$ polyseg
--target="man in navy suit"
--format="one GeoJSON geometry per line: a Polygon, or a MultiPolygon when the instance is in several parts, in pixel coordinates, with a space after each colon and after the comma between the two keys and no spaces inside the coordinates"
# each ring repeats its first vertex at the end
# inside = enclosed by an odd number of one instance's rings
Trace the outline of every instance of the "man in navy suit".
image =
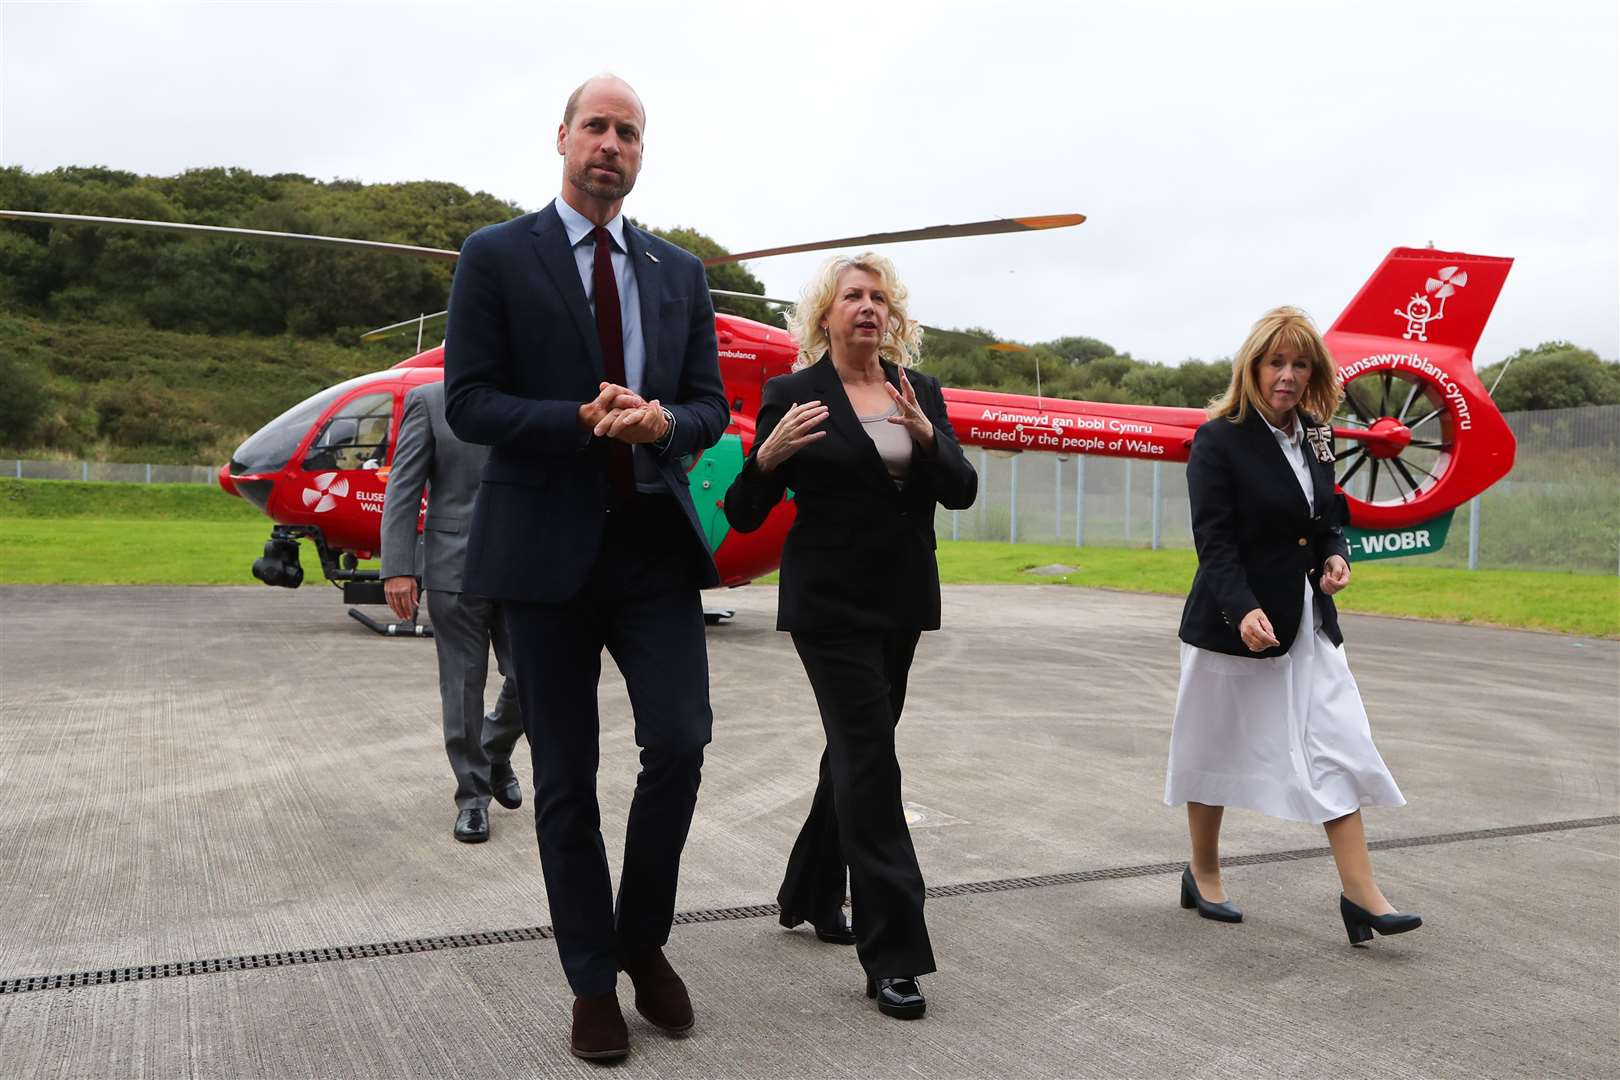
{"type": "Polygon", "coordinates": [[[693,255],[628,224],[620,209],[640,170],[645,112],[634,90],[616,77],[588,79],[569,99],[556,139],[564,170],[561,196],[541,211],[477,231],[463,244],[451,295],[445,361],[448,424],[462,440],[492,446],[473,515],[464,587],[502,601],[534,766],[537,838],[560,959],[575,996],[571,1048],[578,1057],[615,1058],[628,1053],[628,1034],[614,990],[619,969],[631,976],[638,1012],[670,1034],[684,1034],[694,1023],[687,989],[661,953],[672,922],[680,857],[691,819],[712,724],[700,590],[719,581],[690,496],[683,458],[715,444],[729,421],[705,272],[693,255]],[[642,765],[627,822],[623,870],[614,904],[594,784],[599,755],[597,689],[604,646],[627,681],[642,765]]]}

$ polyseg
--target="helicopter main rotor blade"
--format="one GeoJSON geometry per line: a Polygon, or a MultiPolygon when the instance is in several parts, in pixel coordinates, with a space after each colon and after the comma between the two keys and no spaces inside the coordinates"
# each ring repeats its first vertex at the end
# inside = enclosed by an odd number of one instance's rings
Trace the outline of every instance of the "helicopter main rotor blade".
{"type": "Polygon", "coordinates": [[[718,289],[710,287],[709,291],[712,296],[749,300],[786,307],[796,306],[797,301],[769,297],[761,295],[737,291],[718,289]]]}
{"type": "MultiPolygon", "coordinates": [[[[1010,352],[1028,351],[1027,347],[1013,343],[1000,341],[990,337],[921,324],[926,334],[935,337],[983,347],[993,351],[1010,352]]],[[[755,301],[785,307],[793,307],[798,302],[744,292],[711,288],[710,293],[715,296],[755,301]]],[[[396,325],[403,326],[416,321],[410,320],[396,325]]]]}
{"type": "Polygon", "coordinates": [[[455,261],[460,253],[451,250],[384,242],[231,227],[68,214],[8,210],[0,210],[0,219],[66,224],[109,226],[125,228],[146,228],[188,234],[207,234],[231,236],[257,240],[320,245],[355,251],[367,251],[429,258],[446,261],[455,261]]]}
{"type": "Polygon", "coordinates": [[[920,240],[977,236],[1069,227],[1086,221],[1085,214],[1072,213],[1007,219],[997,219],[965,224],[936,226],[918,229],[879,233],[750,251],[711,257],[703,260],[705,266],[725,265],[747,259],[860,245],[894,243],[920,240]]]}
{"type": "MultiPolygon", "coordinates": [[[[319,245],[354,251],[369,251],[455,261],[459,256],[458,251],[395,243],[232,227],[17,210],[0,210],[0,219],[71,225],[88,225],[152,229],[183,234],[235,236],[248,239],[319,245]]],[[[1087,219],[1081,214],[1062,214],[987,221],[872,234],[716,256],[703,260],[705,266],[727,265],[746,259],[851,246],[999,234],[1067,227],[1080,224],[1087,219]]]]}

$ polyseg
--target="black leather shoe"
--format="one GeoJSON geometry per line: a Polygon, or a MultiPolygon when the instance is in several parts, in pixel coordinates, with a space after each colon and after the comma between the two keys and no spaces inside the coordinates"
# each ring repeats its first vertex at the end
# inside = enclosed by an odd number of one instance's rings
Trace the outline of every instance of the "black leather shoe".
{"type": "Polygon", "coordinates": [[[853,945],[857,942],[854,933],[849,923],[845,919],[841,909],[836,915],[822,921],[810,920],[791,912],[783,911],[778,922],[785,928],[791,929],[809,920],[815,928],[816,937],[823,942],[842,945],[853,945]]]}
{"type": "Polygon", "coordinates": [[[876,999],[880,1012],[898,1019],[914,1019],[922,1017],[926,1010],[926,1001],[914,977],[893,977],[875,978],[868,977],[865,996],[876,999]]]}
{"type": "Polygon", "coordinates": [[[1197,909],[1200,916],[1204,918],[1227,923],[1241,923],[1243,918],[1242,911],[1229,902],[1214,902],[1205,900],[1201,895],[1189,865],[1184,871],[1181,880],[1181,906],[1185,909],[1197,909]]]}
{"type": "Polygon", "coordinates": [[[489,824],[487,810],[483,808],[468,808],[458,811],[453,833],[456,840],[466,843],[479,843],[489,840],[489,824]]]}
{"type": "Polygon", "coordinates": [[[495,776],[492,780],[492,793],[494,800],[506,809],[513,810],[521,808],[523,800],[522,786],[515,774],[508,773],[503,777],[495,776]]]}
{"type": "Polygon", "coordinates": [[[819,940],[827,943],[851,946],[857,942],[853,929],[840,910],[831,921],[814,923],[816,936],[819,940]]]}
{"type": "Polygon", "coordinates": [[[1404,933],[1422,926],[1422,917],[1415,913],[1393,912],[1381,915],[1374,915],[1349,900],[1341,892],[1340,911],[1350,943],[1359,947],[1373,938],[1374,931],[1383,936],[1404,933]]]}

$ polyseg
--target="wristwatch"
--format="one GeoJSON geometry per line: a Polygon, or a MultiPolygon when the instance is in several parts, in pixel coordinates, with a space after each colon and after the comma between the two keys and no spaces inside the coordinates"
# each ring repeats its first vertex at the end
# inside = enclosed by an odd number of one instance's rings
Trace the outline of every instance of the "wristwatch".
{"type": "Polygon", "coordinates": [[[675,418],[673,413],[666,407],[659,405],[666,421],[666,431],[662,437],[651,444],[656,451],[663,453],[668,449],[675,430],[675,418]]]}

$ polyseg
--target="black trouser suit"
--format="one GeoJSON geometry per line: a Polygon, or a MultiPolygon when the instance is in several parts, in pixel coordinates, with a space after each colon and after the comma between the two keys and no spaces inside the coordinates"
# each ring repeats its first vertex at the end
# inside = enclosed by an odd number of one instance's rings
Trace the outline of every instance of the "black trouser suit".
{"type": "Polygon", "coordinates": [[[858,954],[866,971],[873,976],[919,975],[936,969],[923,914],[924,884],[904,815],[900,771],[895,751],[895,729],[903,709],[909,670],[920,632],[838,634],[794,633],[792,637],[816,697],[827,739],[812,807],[791,853],[778,899],[783,911],[797,913],[818,923],[829,921],[842,904],[848,866],[858,954]]]}
{"type": "MultiPolygon", "coordinates": [[[[937,381],[923,374],[908,374],[918,402],[935,430],[932,447],[914,443],[905,482],[897,484],[856,416],[830,357],[805,369],[770,381],[764,389],[754,449],[723,503],[730,526],[745,533],[759,527],[791,487],[796,517],[782,552],[777,629],[790,632],[815,695],[827,741],[812,807],[790,856],[779,899],[784,912],[820,923],[830,922],[842,903],[847,864],[858,956],[871,977],[907,977],[936,970],[923,914],[924,885],[904,816],[894,734],[906,696],[910,666],[922,631],[940,628],[940,602],[933,527],[934,507],[967,508],[976,494],[976,477],[955,439],[937,381]],[[757,450],[793,404],[812,400],[827,403],[826,437],[808,444],[768,474],[758,467],[757,450]]],[[[898,369],[885,361],[885,377],[899,388],[898,369]]]]}

